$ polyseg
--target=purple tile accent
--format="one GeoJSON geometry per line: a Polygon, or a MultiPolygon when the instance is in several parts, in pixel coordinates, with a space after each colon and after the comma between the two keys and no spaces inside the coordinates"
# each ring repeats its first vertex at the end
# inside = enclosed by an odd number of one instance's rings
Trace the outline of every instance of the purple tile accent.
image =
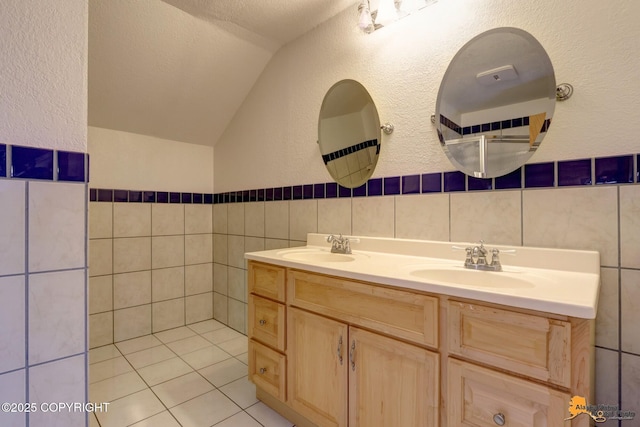
{"type": "Polygon", "coordinates": [[[368,188],[368,195],[371,196],[381,196],[383,193],[383,182],[382,178],[373,178],[375,179],[370,179],[367,184],[368,188]]]}
{"type": "Polygon", "coordinates": [[[23,178],[49,180],[53,180],[53,150],[18,146],[12,146],[11,150],[12,178],[23,178]]]}
{"type": "Polygon", "coordinates": [[[313,197],[316,199],[320,199],[325,198],[325,184],[314,184],[313,187],[313,197]]]}
{"type": "Polygon", "coordinates": [[[421,179],[420,175],[412,175],[408,176],[402,176],[402,194],[411,194],[420,193],[420,179],[421,179]]]}
{"type": "Polygon", "coordinates": [[[142,192],[140,191],[131,191],[131,189],[128,193],[129,202],[135,202],[139,203],[142,202],[142,192]]]}
{"type": "Polygon", "coordinates": [[[212,194],[206,193],[208,194],[204,194],[204,204],[212,204],[214,203],[214,199],[213,194],[212,194]]]}
{"type": "Polygon", "coordinates": [[[219,193],[215,193],[217,194],[213,194],[213,204],[218,204],[223,203],[223,199],[219,193]]]}
{"type": "Polygon", "coordinates": [[[113,202],[113,190],[109,189],[98,189],[97,192],[97,201],[100,202],[113,202]]]}
{"type": "Polygon", "coordinates": [[[366,197],[367,195],[367,187],[366,183],[358,187],[352,189],[353,193],[353,197],[366,197]]]}
{"type": "Polygon", "coordinates": [[[6,164],[6,145],[4,144],[0,144],[0,177],[6,177],[6,169],[7,171],[6,164]]]}
{"type": "Polygon", "coordinates": [[[555,183],[554,172],[554,165],[553,161],[548,163],[528,164],[525,165],[525,188],[549,187],[553,187],[555,183]]]}
{"type": "Polygon", "coordinates": [[[274,190],[273,188],[269,188],[265,190],[265,201],[273,201],[274,199],[274,190]]]}
{"type": "Polygon", "coordinates": [[[441,192],[442,190],[442,173],[430,173],[428,174],[422,174],[421,179],[422,177],[422,193],[441,192]]]}
{"type": "Polygon", "coordinates": [[[302,185],[296,185],[298,186],[293,186],[293,197],[292,195],[293,200],[299,200],[303,198],[303,189],[302,185]]]}
{"type": "Polygon", "coordinates": [[[272,190],[274,190],[273,195],[273,200],[276,201],[283,200],[283,188],[281,187],[277,187],[272,190]]]}
{"type": "Polygon", "coordinates": [[[492,179],[488,178],[478,178],[467,176],[467,186],[469,191],[491,190],[493,185],[492,179]]]}
{"type": "Polygon", "coordinates": [[[257,190],[253,189],[255,190],[250,190],[249,195],[249,200],[250,202],[254,202],[258,200],[257,197],[257,190]]]}
{"type": "Polygon", "coordinates": [[[186,204],[191,204],[192,202],[192,193],[181,193],[181,203],[186,204]]]}
{"type": "Polygon", "coordinates": [[[330,182],[325,184],[326,190],[326,198],[336,198],[338,195],[338,187],[337,183],[333,182],[330,182]]]}
{"type": "Polygon", "coordinates": [[[250,192],[249,190],[245,190],[243,191],[242,192],[242,198],[243,202],[247,202],[251,201],[250,198],[250,192]]]}
{"type": "Polygon", "coordinates": [[[57,151],[58,165],[58,181],[81,182],[85,182],[85,153],[73,152],[57,151]]]}
{"type": "Polygon", "coordinates": [[[95,202],[98,201],[97,193],[97,189],[91,188],[90,187],[89,194],[89,199],[91,202],[95,202]]]}
{"type": "Polygon", "coordinates": [[[601,158],[595,158],[595,170],[596,184],[633,183],[633,155],[628,155],[626,156],[620,156],[601,158]]]}
{"type": "Polygon", "coordinates": [[[444,172],[444,192],[465,191],[465,174],[458,171],[452,172],[444,172]]]}
{"type": "Polygon", "coordinates": [[[169,203],[169,193],[167,192],[157,192],[157,203],[169,203]]]}
{"type": "Polygon", "coordinates": [[[313,185],[308,184],[303,186],[303,199],[313,199],[313,185]]]}
{"type": "Polygon", "coordinates": [[[143,194],[143,202],[146,203],[156,203],[156,193],[152,191],[144,191],[143,194]]]}
{"type": "Polygon", "coordinates": [[[128,202],[128,193],[130,193],[126,190],[115,190],[113,191],[114,197],[114,202],[128,202]]]}
{"type": "Polygon", "coordinates": [[[181,194],[178,192],[170,192],[169,195],[169,203],[180,203],[181,201],[181,194]]]}
{"type": "Polygon", "coordinates": [[[338,185],[338,193],[339,197],[350,197],[352,196],[352,192],[350,188],[347,188],[340,185],[338,185]]]}
{"type": "Polygon", "coordinates": [[[292,187],[290,186],[286,187],[283,187],[283,200],[292,200],[292,187]]]}
{"type": "Polygon", "coordinates": [[[495,177],[495,189],[512,189],[521,188],[522,184],[522,168],[519,168],[514,171],[506,175],[499,177],[495,177]]]}
{"type": "Polygon", "coordinates": [[[580,159],[582,160],[562,161],[558,161],[558,185],[561,186],[588,185],[592,185],[591,159],[580,159]]]}
{"type": "Polygon", "coordinates": [[[259,189],[257,192],[257,200],[260,201],[264,201],[266,200],[265,195],[265,189],[259,189]]]}
{"type": "Polygon", "coordinates": [[[197,204],[202,204],[203,202],[203,196],[205,196],[201,193],[193,193],[192,203],[197,204]]]}
{"type": "Polygon", "coordinates": [[[391,177],[385,178],[383,179],[384,183],[384,195],[395,195],[400,194],[400,178],[399,176],[397,177],[391,177]]]}

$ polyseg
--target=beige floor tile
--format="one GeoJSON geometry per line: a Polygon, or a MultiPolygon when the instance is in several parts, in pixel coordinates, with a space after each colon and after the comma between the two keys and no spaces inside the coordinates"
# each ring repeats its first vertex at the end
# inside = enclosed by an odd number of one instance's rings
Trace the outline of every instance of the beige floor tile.
{"type": "Polygon", "coordinates": [[[176,354],[164,345],[159,345],[151,348],[128,354],[125,357],[135,369],[139,369],[143,367],[176,357],[176,354]]]}
{"type": "Polygon", "coordinates": [[[263,427],[259,423],[245,412],[241,412],[215,425],[214,427],[263,427]]]}
{"type": "Polygon", "coordinates": [[[247,353],[248,349],[248,338],[244,336],[237,338],[227,341],[218,344],[218,346],[228,353],[234,356],[242,354],[247,353]]]}
{"type": "Polygon", "coordinates": [[[197,372],[191,372],[191,373],[181,376],[152,387],[153,391],[168,408],[171,408],[215,389],[214,387],[197,372]]]}
{"type": "Polygon", "coordinates": [[[160,332],[154,334],[158,339],[165,343],[168,343],[174,341],[180,340],[191,336],[195,336],[197,334],[192,330],[185,326],[177,328],[168,330],[160,332]]]}
{"type": "Polygon", "coordinates": [[[142,390],[146,389],[147,386],[140,376],[134,371],[96,382],[90,385],[89,392],[90,401],[98,403],[99,402],[111,402],[115,400],[142,390]]]}
{"type": "Polygon", "coordinates": [[[117,357],[122,355],[115,345],[112,344],[101,347],[99,347],[89,350],[89,363],[92,364],[99,362],[117,357]]]}
{"type": "Polygon", "coordinates": [[[231,358],[226,360],[199,370],[200,373],[210,382],[217,387],[221,387],[247,375],[247,366],[241,362],[234,358],[231,358]]]}
{"type": "Polygon", "coordinates": [[[246,412],[259,421],[260,424],[265,427],[293,427],[293,423],[287,420],[279,414],[261,402],[259,402],[247,409],[246,408],[246,412]]]}
{"type": "Polygon", "coordinates": [[[218,390],[214,390],[205,394],[188,401],[171,409],[171,413],[173,414],[183,427],[209,427],[241,411],[242,410],[218,390]]]}
{"type": "Polygon", "coordinates": [[[126,359],[122,356],[95,363],[89,366],[89,382],[93,383],[125,373],[133,371],[133,369],[126,359]]]}
{"type": "Polygon", "coordinates": [[[225,325],[215,320],[212,319],[204,321],[188,325],[186,326],[191,329],[196,333],[201,334],[206,332],[210,332],[215,330],[225,328],[225,325]]]}
{"type": "Polygon", "coordinates": [[[214,344],[219,344],[223,342],[242,337],[245,336],[230,328],[226,327],[225,328],[219,329],[211,332],[203,333],[202,336],[214,344]]]}
{"type": "Polygon", "coordinates": [[[177,356],[176,358],[170,359],[151,365],[139,369],[138,372],[149,386],[153,386],[193,371],[191,367],[177,356]]]}
{"type": "Polygon", "coordinates": [[[219,346],[211,345],[202,349],[180,356],[185,361],[193,368],[197,370],[214,364],[233,357],[218,347],[219,346]]]}
{"type": "Polygon", "coordinates": [[[100,427],[97,419],[95,413],[91,413],[89,416],[89,427],[100,427]]]}
{"type": "Polygon", "coordinates": [[[170,342],[166,344],[169,348],[177,354],[182,355],[210,346],[211,344],[210,342],[200,336],[196,335],[194,336],[179,340],[170,342]]]}
{"type": "Polygon", "coordinates": [[[101,427],[123,427],[145,419],[149,417],[165,410],[165,408],[153,393],[147,389],[111,402],[106,412],[100,412],[96,414],[100,423],[101,427]]]}
{"type": "Polygon", "coordinates": [[[139,422],[132,425],[131,427],[181,427],[179,423],[175,419],[167,410],[158,414],[139,422]]]}
{"type": "Polygon", "coordinates": [[[153,347],[163,344],[152,335],[146,335],[144,336],[116,343],[116,345],[123,354],[127,354],[136,352],[153,347]]]}
{"type": "Polygon", "coordinates": [[[246,365],[248,365],[248,353],[245,353],[235,356],[236,358],[246,365]]]}
{"type": "Polygon", "coordinates": [[[256,388],[254,384],[249,381],[247,377],[243,377],[220,388],[220,391],[228,397],[235,403],[243,409],[245,409],[253,405],[258,402],[256,395],[256,388]]]}

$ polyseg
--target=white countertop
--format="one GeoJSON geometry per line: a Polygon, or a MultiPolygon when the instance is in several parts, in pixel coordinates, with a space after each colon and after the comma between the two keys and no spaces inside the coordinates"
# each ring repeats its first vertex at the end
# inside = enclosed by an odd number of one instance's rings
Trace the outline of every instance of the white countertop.
{"type": "Polygon", "coordinates": [[[246,259],[319,273],[382,284],[390,286],[458,297],[592,320],[596,316],[600,282],[600,261],[598,252],[587,251],[504,246],[485,244],[488,249],[497,248],[503,252],[500,256],[504,272],[475,271],[464,268],[465,251],[453,249],[454,246],[463,247],[478,245],[473,243],[443,242],[365,237],[353,237],[360,240],[351,244],[353,255],[344,255],[344,262],[326,261],[321,258],[330,257],[330,244],[326,242],[326,235],[308,234],[307,246],[245,253],[246,259]],[[513,249],[516,253],[510,254],[505,251],[513,249]]]}

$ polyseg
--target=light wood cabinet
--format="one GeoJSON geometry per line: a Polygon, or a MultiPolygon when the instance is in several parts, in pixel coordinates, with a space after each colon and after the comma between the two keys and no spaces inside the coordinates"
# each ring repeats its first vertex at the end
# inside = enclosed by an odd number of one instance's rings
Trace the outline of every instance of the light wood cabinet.
{"type": "Polygon", "coordinates": [[[486,427],[500,425],[515,427],[588,426],[590,418],[585,415],[566,422],[571,396],[581,396],[592,403],[594,321],[512,308],[489,303],[467,300],[292,269],[249,261],[249,363],[250,379],[256,384],[258,397],[301,427],[378,427],[399,426],[486,427]]]}

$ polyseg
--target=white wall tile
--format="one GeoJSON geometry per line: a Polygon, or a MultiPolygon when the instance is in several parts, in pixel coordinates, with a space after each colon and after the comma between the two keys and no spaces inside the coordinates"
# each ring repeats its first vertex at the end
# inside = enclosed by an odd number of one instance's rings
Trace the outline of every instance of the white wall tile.
{"type": "Polygon", "coordinates": [[[141,203],[113,203],[113,237],[142,237],[151,236],[151,204],[141,203]]]}
{"type": "Polygon", "coordinates": [[[240,268],[244,268],[245,263],[244,256],[245,250],[244,243],[245,241],[244,236],[240,236],[228,235],[228,265],[240,268]]]}
{"type": "Polygon", "coordinates": [[[213,205],[185,205],[185,234],[200,234],[204,233],[209,234],[213,232],[213,205]]]}
{"type": "Polygon", "coordinates": [[[51,273],[35,274],[29,275],[29,363],[33,364],[71,355],[84,351],[85,341],[85,270],[73,270],[51,273]]]}
{"type": "Polygon", "coordinates": [[[106,276],[91,277],[89,280],[89,314],[93,314],[113,310],[113,275],[108,275],[106,276]]]}
{"type": "Polygon", "coordinates": [[[268,238],[285,239],[289,239],[289,201],[274,201],[265,204],[265,236],[268,238]]]}
{"type": "Polygon", "coordinates": [[[94,239],[89,241],[89,275],[92,276],[108,275],[113,273],[113,239],[94,239]]]}
{"type": "Polygon", "coordinates": [[[228,296],[237,300],[241,301],[246,302],[246,295],[247,293],[245,281],[246,270],[241,269],[237,268],[229,267],[228,272],[228,296]]]}
{"type": "Polygon", "coordinates": [[[185,262],[185,235],[178,235],[176,236],[170,236],[152,237],[152,269],[183,266],[185,262]]]}
{"type": "Polygon", "coordinates": [[[352,235],[352,226],[351,221],[352,215],[351,210],[352,204],[350,198],[335,198],[333,199],[320,199],[317,201],[318,205],[318,233],[327,234],[335,234],[352,235]]]}
{"type": "Polygon", "coordinates": [[[619,309],[619,289],[618,285],[619,281],[618,269],[614,268],[602,268],[600,277],[601,281],[600,293],[598,303],[598,309],[596,319],[596,345],[613,349],[618,349],[619,345],[619,309]]]}
{"type": "Polygon", "coordinates": [[[120,274],[113,275],[113,309],[118,309],[151,303],[151,270],[120,274]]]}
{"type": "Polygon", "coordinates": [[[228,264],[228,236],[225,234],[213,234],[213,254],[214,262],[222,264],[228,264]]]}
{"type": "Polygon", "coordinates": [[[246,317],[247,304],[236,300],[229,297],[228,302],[228,323],[230,327],[242,333],[246,333],[246,323],[247,315],[246,317]]]}
{"type": "Polygon", "coordinates": [[[153,304],[153,333],[182,326],[185,324],[185,305],[183,297],[178,299],[170,300],[154,303],[153,304]]]}
{"type": "Polygon", "coordinates": [[[114,311],[114,342],[117,342],[150,334],[152,332],[151,327],[151,304],[117,310],[114,311]]]}
{"type": "Polygon", "coordinates": [[[601,266],[618,266],[618,231],[617,186],[600,187],[566,188],[539,190],[523,190],[523,226],[524,246],[531,246],[600,251],[601,266]]]}
{"type": "MultiPolygon", "coordinates": [[[[29,368],[29,401],[38,403],[69,402],[85,402],[85,386],[87,379],[85,375],[86,355],[81,355],[29,368]]],[[[62,411],[52,412],[38,411],[29,415],[29,425],[34,426],[63,427],[86,427],[86,413],[81,411],[62,411]]]]}
{"type": "Polygon", "coordinates": [[[180,204],[152,204],[152,236],[171,235],[177,235],[184,234],[185,230],[185,226],[184,205],[180,204]]]}
{"type": "Polygon", "coordinates": [[[278,249],[288,248],[289,246],[289,241],[287,240],[273,239],[265,239],[265,250],[278,249]]]}
{"type": "Polygon", "coordinates": [[[25,241],[26,237],[25,226],[25,182],[19,181],[14,182],[5,180],[0,180],[0,236],[2,236],[0,242],[0,275],[16,274],[25,272],[25,241]]]}
{"type": "Polygon", "coordinates": [[[622,350],[627,352],[640,353],[640,328],[637,326],[640,325],[640,270],[635,270],[621,269],[621,310],[622,350]]]}
{"type": "Polygon", "coordinates": [[[422,195],[418,195],[396,196],[395,205],[395,228],[396,238],[449,241],[449,194],[426,194],[422,195]]]}
{"type": "MultiPolygon", "coordinates": [[[[17,403],[22,403],[27,402],[26,397],[26,375],[24,370],[20,370],[5,374],[0,374],[0,402],[17,403]]],[[[26,412],[17,412],[15,413],[0,411],[0,425],[5,426],[18,427],[22,427],[26,426],[26,412]]]]}
{"type": "Polygon", "coordinates": [[[245,204],[245,236],[264,237],[265,235],[265,202],[252,202],[245,204]]]}
{"type": "Polygon", "coordinates": [[[261,251],[265,250],[265,239],[258,237],[250,237],[246,236],[244,240],[244,252],[250,252],[261,251]]]}
{"type": "Polygon", "coordinates": [[[185,278],[185,267],[173,267],[175,268],[157,269],[152,270],[152,301],[156,302],[176,298],[184,296],[185,278]]]}
{"type": "Polygon", "coordinates": [[[245,211],[244,212],[245,204],[243,203],[236,203],[234,204],[229,204],[227,211],[227,230],[228,234],[233,235],[244,235],[245,211]]]}
{"type": "Polygon", "coordinates": [[[106,238],[113,238],[113,203],[101,202],[89,202],[89,239],[106,238]]]}
{"type": "Polygon", "coordinates": [[[205,264],[191,265],[185,267],[185,295],[189,295],[200,294],[206,292],[213,292],[213,263],[207,263],[205,264]]]}
{"type": "MultiPolygon", "coordinates": [[[[618,395],[619,383],[618,385],[619,371],[618,352],[599,348],[595,348],[595,401],[588,403],[595,404],[618,404],[618,395]]],[[[613,427],[618,425],[616,421],[615,423],[608,422],[602,425],[613,427]]]]}
{"type": "Polygon", "coordinates": [[[214,204],[213,207],[213,232],[215,233],[226,234],[228,230],[227,225],[227,219],[228,215],[227,212],[229,204],[214,204]]]}
{"type": "Polygon", "coordinates": [[[33,272],[75,268],[81,268],[85,266],[85,209],[86,189],[85,185],[31,181],[29,187],[29,271],[33,272]]]}
{"type": "Polygon", "coordinates": [[[295,200],[290,202],[290,223],[289,240],[307,241],[307,233],[317,233],[318,225],[318,205],[317,200],[295,200]]]}
{"type": "MultiPolygon", "coordinates": [[[[622,376],[623,380],[621,394],[621,410],[633,411],[635,414],[634,420],[640,417],[640,389],[637,384],[640,384],[640,356],[622,353],[622,376]]],[[[623,421],[622,425],[632,422],[633,421],[623,421]]]]}
{"type": "Polygon", "coordinates": [[[224,295],[214,292],[213,298],[214,308],[214,319],[225,324],[228,324],[228,304],[227,306],[228,297],[224,295]]]}
{"type": "MultiPolygon", "coordinates": [[[[0,373],[20,368],[25,366],[25,281],[24,276],[13,276],[9,277],[0,278],[0,373]]],[[[0,386],[0,394],[2,389],[0,386]]]]}
{"type": "Polygon", "coordinates": [[[113,311],[103,312],[104,313],[94,314],[89,316],[89,347],[94,348],[110,344],[114,342],[113,319],[113,311]]]}
{"type": "Polygon", "coordinates": [[[640,212],[640,186],[620,186],[620,230],[621,266],[631,268],[640,268],[640,215],[637,214],[640,212]]]}
{"type": "Polygon", "coordinates": [[[226,265],[214,263],[213,271],[214,277],[214,282],[213,284],[215,293],[216,292],[224,295],[228,295],[228,271],[229,267],[226,265]]]}
{"type": "Polygon", "coordinates": [[[151,269],[151,238],[147,237],[140,237],[138,238],[127,238],[113,239],[113,273],[121,273],[145,270],[151,269]]]}
{"type": "Polygon", "coordinates": [[[212,234],[195,234],[191,235],[185,235],[185,257],[184,261],[186,265],[194,264],[209,263],[213,262],[213,238],[212,234]]]}
{"type": "Polygon", "coordinates": [[[186,318],[186,323],[189,324],[210,319],[213,317],[213,293],[211,292],[189,296],[185,298],[186,318]]]}
{"type": "Polygon", "coordinates": [[[360,236],[391,237],[395,237],[395,198],[392,196],[381,196],[379,197],[371,197],[353,198],[352,203],[352,225],[353,235],[360,236]]]}

